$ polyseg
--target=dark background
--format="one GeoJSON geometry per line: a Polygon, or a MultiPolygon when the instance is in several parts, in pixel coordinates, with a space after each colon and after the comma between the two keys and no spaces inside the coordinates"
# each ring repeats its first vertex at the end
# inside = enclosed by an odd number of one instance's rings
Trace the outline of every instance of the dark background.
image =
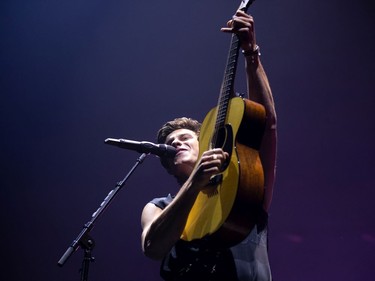
{"type": "MultiPolygon", "coordinates": [[[[226,0],[166,1],[116,1],[112,0],[36,1],[9,0],[0,2],[0,72],[1,226],[1,262],[0,279],[8,281],[80,280],[79,270],[83,255],[81,248],[59,269],[57,262],[108,193],[127,173],[138,157],[138,153],[104,145],[107,137],[155,141],[155,132],[166,121],[179,116],[190,116],[201,120],[216,103],[226,60],[230,36],[219,31],[239,5],[239,1],[226,0]]],[[[374,24],[375,14],[372,1],[257,0],[250,10],[256,21],[257,39],[277,104],[279,137],[278,171],[273,204],[270,213],[270,259],[275,280],[301,281],[332,280],[354,281],[372,279],[375,273],[375,171],[374,80],[374,24]]],[[[177,186],[161,167],[156,157],[150,155],[133,175],[91,232],[97,244],[93,253],[97,261],[90,266],[90,281],[157,280],[159,263],[143,257],[140,243],[140,214],[144,204],[154,197],[175,192],[177,186]]],[[[241,57],[236,88],[238,92],[246,91],[241,57]]]]}

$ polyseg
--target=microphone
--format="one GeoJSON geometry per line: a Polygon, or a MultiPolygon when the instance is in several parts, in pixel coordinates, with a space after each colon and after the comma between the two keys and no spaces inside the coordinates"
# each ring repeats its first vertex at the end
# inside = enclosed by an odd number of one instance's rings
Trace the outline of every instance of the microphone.
{"type": "Polygon", "coordinates": [[[156,155],[160,157],[173,157],[176,155],[177,151],[174,147],[169,145],[163,144],[156,144],[149,142],[145,141],[141,141],[141,142],[124,139],[119,139],[107,138],[104,143],[112,145],[125,149],[134,150],[140,153],[148,153],[156,155]]]}

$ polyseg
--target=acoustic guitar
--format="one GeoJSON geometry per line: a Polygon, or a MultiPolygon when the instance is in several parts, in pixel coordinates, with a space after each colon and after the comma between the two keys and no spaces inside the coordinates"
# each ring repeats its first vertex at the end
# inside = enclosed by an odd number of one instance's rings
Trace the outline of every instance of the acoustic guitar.
{"type": "MultiPolygon", "coordinates": [[[[211,178],[211,187],[204,191],[200,192],[189,214],[181,239],[187,241],[204,238],[219,247],[229,247],[242,241],[249,233],[255,224],[256,214],[262,203],[264,192],[264,180],[263,169],[259,155],[259,149],[265,127],[265,110],[263,106],[250,100],[234,95],[234,83],[238,60],[240,43],[237,35],[232,34],[229,52],[218,102],[218,105],[207,114],[202,124],[199,142],[200,158],[204,151],[214,148],[220,148],[229,153],[229,160],[225,165],[223,172],[211,178]]],[[[243,0],[239,8],[246,11],[252,2],[243,0]]]]}

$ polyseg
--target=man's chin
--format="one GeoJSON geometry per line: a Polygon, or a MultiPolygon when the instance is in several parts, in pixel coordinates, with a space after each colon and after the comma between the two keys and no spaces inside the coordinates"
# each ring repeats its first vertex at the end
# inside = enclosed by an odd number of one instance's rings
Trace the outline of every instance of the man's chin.
{"type": "Polygon", "coordinates": [[[178,159],[178,160],[174,162],[174,167],[175,175],[185,175],[189,176],[193,169],[194,165],[192,165],[191,161],[185,161],[181,159],[178,159]]]}

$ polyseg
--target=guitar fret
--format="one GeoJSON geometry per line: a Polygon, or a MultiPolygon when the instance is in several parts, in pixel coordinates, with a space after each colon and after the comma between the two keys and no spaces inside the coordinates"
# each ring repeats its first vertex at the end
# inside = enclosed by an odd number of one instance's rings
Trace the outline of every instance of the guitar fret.
{"type": "MultiPolygon", "coordinates": [[[[232,95],[234,84],[234,80],[236,72],[237,64],[239,49],[239,40],[237,35],[233,34],[231,40],[230,48],[227,60],[227,66],[224,72],[224,78],[222,84],[221,90],[218,103],[218,109],[216,119],[215,128],[215,132],[224,127],[228,108],[229,102],[232,95]]],[[[216,133],[214,138],[213,142],[216,142],[216,133]]]]}

